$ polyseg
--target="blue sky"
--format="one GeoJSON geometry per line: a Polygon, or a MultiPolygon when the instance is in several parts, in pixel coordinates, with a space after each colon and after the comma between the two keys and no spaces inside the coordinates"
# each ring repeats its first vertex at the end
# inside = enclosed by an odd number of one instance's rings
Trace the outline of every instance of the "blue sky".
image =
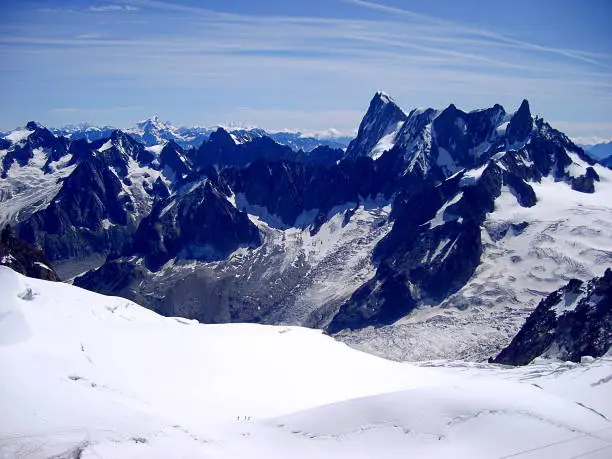
{"type": "Polygon", "coordinates": [[[212,0],[202,1],[138,0],[131,1],[9,0],[2,3],[3,19],[0,29],[1,91],[0,129],[8,130],[33,119],[52,126],[84,121],[125,127],[154,114],[177,125],[232,123],[258,126],[272,130],[291,129],[322,132],[332,128],[347,134],[355,130],[375,90],[383,90],[392,95],[403,108],[430,107],[443,108],[452,102],[467,111],[500,103],[512,111],[527,97],[533,110],[573,137],[612,138],[612,3],[608,0],[514,0],[510,2],[464,1],[335,0],[283,1],[212,0]]]}

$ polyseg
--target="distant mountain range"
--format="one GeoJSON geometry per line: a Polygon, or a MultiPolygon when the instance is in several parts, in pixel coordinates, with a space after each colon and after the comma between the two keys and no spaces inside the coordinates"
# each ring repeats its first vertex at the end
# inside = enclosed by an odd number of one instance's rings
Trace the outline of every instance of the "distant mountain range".
{"type": "MultiPolygon", "coordinates": [[[[155,116],[137,123],[134,127],[122,131],[148,147],[160,144],[172,140],[185,149],[192,148],[198,148],[218,128],[194,127],[175,127],[170,122],[165,122],[155,116]]],[[[239,143],[259,137],[267,136],[279,143],[290,147],[296,151],[301,150],[308,152],[322,145],[334,148],[346,148],[352,137],[319,138],[305,135],[299,132],[268,132],[258,128],[231,128],[224,127],[239,143]]],[[[115,128],[110,126],[97,127],[86,123],[77,125],[72,125],[59,128],[49,128],[52,133],[76,140],[83,138],[89,141],[93,141],[108,137],[115,128]]]]}
{"type": "Polygon", "coordinates": [[[41,249],[63,279],[75,277],[74,284],[101,293],[124,296],[165,315],[192,318],[205,322],[251,322],[304,325],[324,329],[355,347],[400,359],[449,357],[485,359],[498,353],[510,340],[540,300],[572,279],[588,282],[612,264],[612,209],[608,198],[612,192],[612,171],[593,160],[577,144],[532,113],[526,100],[512,113],[498,105],[466,113],[452,104],[446,108],[404,111],[386,94],[376,92],[354,138],[345,149],[320,144],[310,151],[284,144],[260,130],[214,130],[200,140],[153,118],[128,131],[87,128],[59,135],[32,121],[0,139],[0,223],[12,223],[19,238],[41,249]]]}
{"type": "Polygon", "coordinates": [[[580,145],[585,151],[590,156],[604,164],[612,168],[612,141],[597,144],[589,145],[580,145]]]}

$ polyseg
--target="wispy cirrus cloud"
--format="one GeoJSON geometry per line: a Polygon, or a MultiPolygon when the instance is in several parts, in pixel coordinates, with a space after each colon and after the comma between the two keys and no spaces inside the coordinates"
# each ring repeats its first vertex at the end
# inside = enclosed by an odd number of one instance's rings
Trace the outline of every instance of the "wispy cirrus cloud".
{"type": "Polygon", "coordinates": [[[140,8],[130,5],[126,4],[122,5],[118,4],[108,4],[106,5],[94,6],[90,6],[86,9],[91,12],[102,12],[100,13],[109,12],[135,12],[140,10],[140,8]]]}
{"type": "MultiPolygon", "coordinates": [[[[387,13],[396,17],[407,17],[413,20],[419,21],[451,28],[457,32],[471,35],[492,41],[504,43],[520,49],[552,53],[569,58],[578,60],[602,67],[612,69],[612,65],[609,61],[612,57],[611,55],[550,47],[523,41],[484,29],[465,26],[457,23],[414,12],[406,9],[388,6],[375,2],[363,0],[342,0],[346,3],[387,13]],[[603,62],[595,58],[606,58],[609,62],[603,62]]],[[[482,45],[487,46],[486,41],[482,45]]]]}
{"type": "MultiPolygon", "coordinates": [[[[87,8],[67,16],[61,29],[50,15],[27,16],[27,21],[0,35],[0,56],[3,60],[5,94],[13,95],[34,86],[54,97],[104,98],[103,105],[112,102],[117,106],[144,107],[138,117],[147,117],[147,107],[165,106],[169,113],[159,108],[153,109],[176,122],[214,124],[224,119],[244,120],[270,129],[297,128],[318,130],[331,127],[352,132],[366,106],[369,95],[379,89],[387,90],[407,109],[416,106],[444,107],[452,102],[468,110],[498,102],[513,108],[526,96],[544,116],[549,110],[560,120],[562,107],[572,107],[571,115],[577,119],[587,113],[605,117],[612,100],[612,72],[606,69],[612,58],[606,54],[545,47],[488,31],[364,0],[338,0],[356,11],[371,10],[379,14],[313,17],[269,14],[239,14],[161,0],[132,0],[121,3],[98,4],[94,7],[122,13],[127,5],[139,9],[137,14],[97,14],[87,8]],[[251,108],[242,110],[246,100],[251,108]]],[[[48,108],[49,113],[79,116],[78,112],[49,111],[61,105],[54,101],[48,108]]],[[[133,114],[119,110],[116,116],[125,119],[133,114]]]]}

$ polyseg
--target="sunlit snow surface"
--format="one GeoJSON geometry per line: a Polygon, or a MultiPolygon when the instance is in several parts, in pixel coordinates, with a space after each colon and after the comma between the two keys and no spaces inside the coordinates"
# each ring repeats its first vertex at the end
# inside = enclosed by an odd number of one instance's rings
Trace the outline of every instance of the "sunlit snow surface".
{"type": "Polygon", "coordinates": [[[589,458],[607,457],[612,449],[612,363],[611,357],[584,364],[541,363],[518,369],[445,361],[417,365],[389,361],[353,350],[318,331],[301,328],[239,324],[203,325],[183,319],[161,317],[126,300],[98,295],[69,285],[25,278],[0,266],[0,458],[78,457],[83,458],[363,458],[450,457],[483,458],[568,458],[594,450],[589,458]]]}

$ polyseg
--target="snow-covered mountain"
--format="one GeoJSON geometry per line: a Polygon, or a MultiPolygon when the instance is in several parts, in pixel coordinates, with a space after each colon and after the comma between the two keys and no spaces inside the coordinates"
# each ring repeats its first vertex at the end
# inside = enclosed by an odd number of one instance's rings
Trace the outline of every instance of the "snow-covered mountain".
{"type": "Polygon", "coordinates": [[[0,153],[5,164],[6,217],[18,222],[17,232],[28,241],[40,245],[66,278],[83,271],[82,259],[95,256],[99,268],[75,279],[75,284],[107,294],[122,295],[166,315],[179,315],[208,322],[240,321],[313,326],[326,329],[353,346],[400,359],[451,357],[486,359],[505,347],[541,299],[573,278],[589,280],[612,263],[610,205],[606,197],[612,189],[612,171],[596,163],[563,134],[532,114],[526,100],[512,113],[499,106],[467,113],[452,105],[443,110],[401,110],[387,94],[376,93],[355,138],[345,152],[321,147],[304,155],[264,135],[251,137],[219,128],[197,149],[184,150],[173,140],[147,147],[121,131],[93,143],[36,133],[31,129],[8,135],[0,153]]]}
{"type": "Polygon", "coordinates": [[[0,403],[5,421],[0,423],[0,456],[37,458],[62,457],[142,458],[193,457],[237,458],[241,457],[352,458],[456,457],[461,458],[524,457],[568,459],[587,454],[594,458],[607,456],[612,438],[612,393],[608,382],[612,361],[607,357],[581,364],[546,362],[512,370],[493,365],[440,361],[418,365],[393,362],[355,351],[316,330],[294,327],[247,324],[204,325],[182,318],[162,317],[127,300],[95,294],[69,285],[26,278],[0,265],[0,369],[0,403]]]}

